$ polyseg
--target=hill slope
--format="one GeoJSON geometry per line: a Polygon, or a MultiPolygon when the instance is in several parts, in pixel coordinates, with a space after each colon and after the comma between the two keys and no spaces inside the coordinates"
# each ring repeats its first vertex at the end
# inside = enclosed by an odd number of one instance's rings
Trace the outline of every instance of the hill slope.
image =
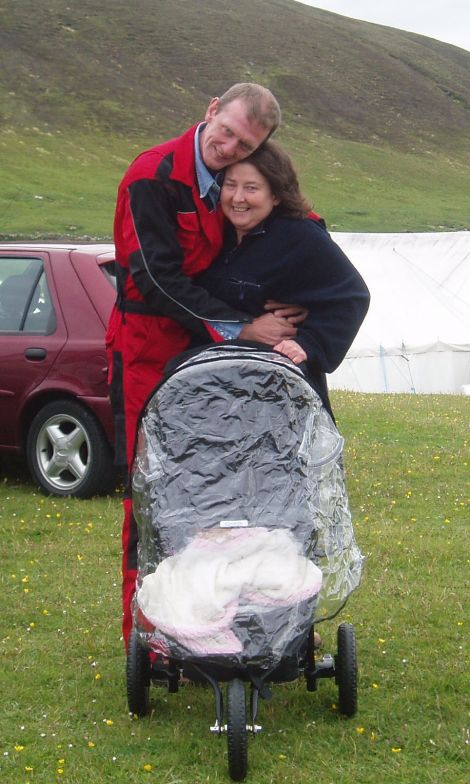
{"type": "MultiPolygon", "coordinates": [[[[106,169],[104,176],[116,183],[125,162],[133,156],[132,145],[139,147],[175,134],[202,116],[209,97],[219,94],[234,81],[258,81],[268,85],[280,100],[285,121],[278,138],[290,148],[305,175],[305,187],[335,212],[336,228],[345,219],[347,200],[359,201],[358,208],[348,213],[369,213],[369,206],[362,204],[363,187],[356,179],[385,177],[402,192],[406,174],[414,178],[413,186],[428,182],[435,172],[450,201],[450,214],[460,213],[470,166],[470,53],[428,38],[346,18],[287,0],[135,0],[131,4],[113,0],[83,0],[73,6],[69,0],[52,0],[39,5],[36,0],[2,0],[1,9],[0,47],[2,62],[0,81],[0,118],[8,184],[15,183],[27,157],[12,161],[12,141],[22,140],[28,149],[44,149],[51,162],[64,147],[64,140],[73,142],[76,156],[80,148],[96,155],[106,169]],[[103,161],[106,146],[112,149],[117,160],[103,161]],[[347,185],[338,194],[337,180],[347,185]],[[404,174],[396,180],[397,164],[404,174]],[[340,166],[348,179],[337,176],[340,166]]],[[[445,215],[444,226],[463,228],[461,216],[449,224],[445,215]]],[[[424,226],[439,220],[434,206],[424,226]]],[[[41,182],[41,160],[31,168],[41,182]]],[[[377,190],[368,199],[377,203],[377,190]]],[[[424,224],[422,217],[409,228],[424,224]]]]}

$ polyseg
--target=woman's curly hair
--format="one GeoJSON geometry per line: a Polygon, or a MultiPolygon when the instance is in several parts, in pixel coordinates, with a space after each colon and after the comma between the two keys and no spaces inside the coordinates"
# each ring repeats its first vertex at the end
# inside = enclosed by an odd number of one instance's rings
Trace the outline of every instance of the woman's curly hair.
{"type": "Polygon", "coordinates": [[[255,151],[239,163],[251,163],[266,179],[274,196],[279,199],[279,204],[276,208],[277,213],[286,217],[297,218],[305,218],[311,212],[311,207],[301,192],[296,172],[288,153],[273,141],[266,141],[255,151]]]}

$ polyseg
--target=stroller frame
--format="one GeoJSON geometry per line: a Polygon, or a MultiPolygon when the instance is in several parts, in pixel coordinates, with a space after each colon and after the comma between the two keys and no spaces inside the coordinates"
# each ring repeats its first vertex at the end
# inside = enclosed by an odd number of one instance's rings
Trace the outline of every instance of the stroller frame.
{"type": "MultiPolygon", "coordinates": [[[[228,765],[229,775],[233,781],[243,781],[246,777],[248,769],[247,735],[255,735],[262,731],[262,726],[257,723],[259,699],[271,700],[272,693],[266,682],[257,678],[249,677],[250,689],[249,711],[247,718],[245,689],[246,673],[235,671],[227,682],[226,701],[219,681],[203,668],[193,665],[188,668],[183,662],[169,661],[167,665],[151,664],[149,651],[141,645],[134,629],[129,642],[126,668],[128,705],[130,713],[139,717],[147,715],[150,710],[150,684],[166,685],[169,693],[178,692],[182,674],[208,684],[213,688],[215,707],[215,721],[209,728],[210,732],[217,735],[227,734],[228,765]]],[[[317,680],[334,678],[338,688],[339,712],[346,717],[353,717],[357,711],[357,667],[355,630],[351,623],[340,623],[337,632],[337,651],[335,655],[324,654],[320,660],[315,659],[313,625],[309,636],[305,666],[299,668],[298,676],[303,672],[308,692],[317,691],[317,680]]]]}
{"type": "MultiPolygon", "coordinates": [[[[150,712],[150,688],[152,684],[167,687],[169,693],[177,693],[182,679],[208,684],[214,690],[215,720],[209,729],[211,733],[218,735],[227,734],[228,768],[232,781],[244,781],[248,768],[248,734],[255,735],[263,729],[257,722],[260,699],[272,699],[271,684],[295,681],[303,674],[308,692],[316,691],[319,679],[334,678],[338,689],[340,714],[350,717],[357,712],[357,666],[355,629],[351,623],[341,623],[337,630],[337,649],[335,653],[317,657],[314,642],[314,622],[313,620],[306,640],[296,655],[283,658],[273,667],[266,669],[241,665],[222,665],[195,657],[164,656],[153,653],[135,624],[129,640],[126,669],[128,706],[130,713],[140,717],[150,712]],[[249,703],[247,711],[246,684],[250,687],[249,703]],[[222,683],[226,684],[225,698],[222,683]]],[[[214,354],[229,359],[242,353],[243,359],[251,359],[252,347],[238,347],[231,343],[227,346],[211,347],[189,363],[210,362],[214,354]]],[[[289,372],[303,377],[301,371],[284,358],[270,351],[260,351],[256,346],[256,360],[271,361],[288,368],[289,372]]],[[[184,360],[171,375],[188,366],[188,361],[184,360]]],[[[334,615],[340,610],[346,599],[335,610],[334,615]]],[[[165,383],[165,379],[155,392],[165,383]]]]}

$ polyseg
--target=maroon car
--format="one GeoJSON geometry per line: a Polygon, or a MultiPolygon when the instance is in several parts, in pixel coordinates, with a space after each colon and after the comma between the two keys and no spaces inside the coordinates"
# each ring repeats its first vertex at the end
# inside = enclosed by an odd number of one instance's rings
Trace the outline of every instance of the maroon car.
{"type": "Polygon", "coordinates": [[[110,245],[36,244],[6,244],[0,244],[0,452],[15,452],[25,456],[32,476],[44,492],[57,495],[71,495],[82,498],[108,491],[115,480],[113,461],[113,432],[111,410],[107,392],[104,336],[107,322],[115,297],[114,268],[114,247],[110,245]]]}

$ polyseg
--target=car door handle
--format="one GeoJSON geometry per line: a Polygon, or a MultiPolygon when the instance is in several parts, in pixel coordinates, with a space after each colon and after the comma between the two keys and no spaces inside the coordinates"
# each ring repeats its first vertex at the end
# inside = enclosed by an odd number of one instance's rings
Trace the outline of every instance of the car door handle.
{"type": "Polygon", "coordinates": [[[36,361],[44,360],[47,356],[47,350],[43,348],[29,348],[24,351],[24,355],[27,359],[31,360],[36,361]]]}

